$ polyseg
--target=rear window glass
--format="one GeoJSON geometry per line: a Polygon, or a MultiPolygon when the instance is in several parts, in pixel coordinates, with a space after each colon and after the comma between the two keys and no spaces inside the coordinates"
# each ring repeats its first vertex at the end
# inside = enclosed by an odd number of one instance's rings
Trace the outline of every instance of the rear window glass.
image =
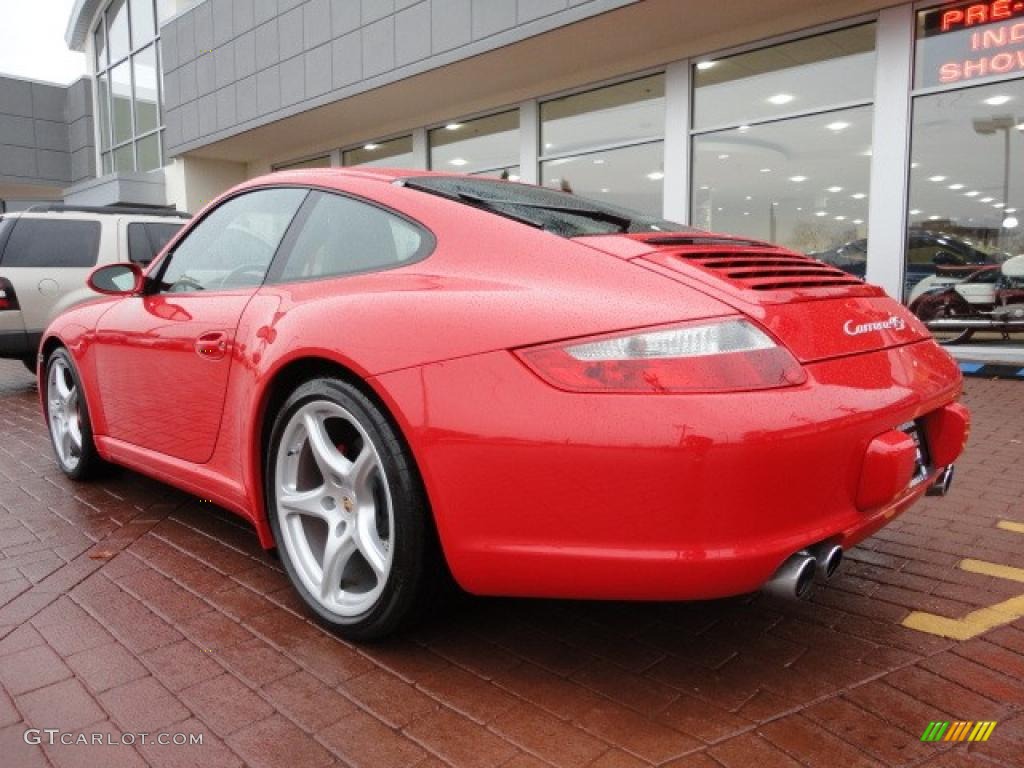
{"type": "Polygon", "coordinates": [[[9,237],[2,261],[4,267],[71,267],[84,268],[96,265],[101,229],[99,222],[92,221],[39,219],[20,218],[16,223],[9,237]]]}
{"type": "Polygon", "coordinates": [[[628,209],[578,196],[572,193],[524,184],[493,180],[441,175],[435,176],[421,176],[400,180],[404,186],[450,199],[463,204],[485,210],[567,238],[618,233],[639,233],[696,231],[688,227],[628,209]]]}
{"type": "Polygon", "coordinates": [[[129,223],[127,230],[128,238],[129,259],[133,262],[141,264],[149,264],[160,252],[169,241],[180,229],[182,224],[146,222],[129,223]]]}

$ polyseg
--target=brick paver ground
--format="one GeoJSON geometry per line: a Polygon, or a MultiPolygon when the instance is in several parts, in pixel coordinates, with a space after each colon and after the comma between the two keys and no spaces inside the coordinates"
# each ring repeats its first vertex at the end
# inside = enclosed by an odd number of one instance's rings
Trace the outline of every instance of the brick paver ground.
{"type": "Polygon", "coordinates": [[[1024,765],[1024,620],[1015,619],[968,641],[952,641],[901,626],[911,610],[957,618],[1024,593],[1024,583],[959,569],[963,557],[1024,569],[1024,533],[998,526],[999,521],[1024,522],[1024,384],[970,379],[965,386],[976,424],[951,497],[927,501],[852,552],[836,578],[806,603],[783,602],[759,596],[696,604],[628,604],[468,599],[406,639],[366,648],[346,644],[311,623],[274,558],[261,551],[252,532],[228,513],[125,470],[97,485],[72,485],[61,476],[51,456],[32,380],[17,364],[0,364],[0,766],[325,766],[636,767],[653,765],[709,767],[1024,765]],[[203,745],[26,745],[25,728],[56,728],[75,734],[202,733],[203,745]],[[931,720],[998,720],[990,741],[976,744],[921,743],[920,735],[931,720]]]}

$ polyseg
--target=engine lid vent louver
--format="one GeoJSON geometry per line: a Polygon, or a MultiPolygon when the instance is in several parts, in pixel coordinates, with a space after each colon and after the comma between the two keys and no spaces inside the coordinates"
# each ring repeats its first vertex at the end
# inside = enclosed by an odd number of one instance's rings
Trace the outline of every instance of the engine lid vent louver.
{"type": "Polygon", "coordinates": [[[864,285],[861,280],[837,268],[804,256],[777,251],[756,251],[744,249],[713,252],[691,251],[680,251],[672,254],[671,258],[709,271],[743,289],[762,291],[796,290],[819,288],[837,288],[864,285]]]}

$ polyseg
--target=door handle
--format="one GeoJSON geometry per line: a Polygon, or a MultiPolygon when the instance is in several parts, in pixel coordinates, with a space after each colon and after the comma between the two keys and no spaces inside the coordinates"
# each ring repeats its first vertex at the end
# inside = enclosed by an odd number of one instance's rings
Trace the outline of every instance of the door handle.
{"type": "Polygon", "coordinates": [[[195,341],[195,348],[196,352],[201,358],[209,360],[218,360],[223,358],[226,354],[228,343],[228,336],[226,332],[220,331],[214,331],[202,335],[195,341]]]}

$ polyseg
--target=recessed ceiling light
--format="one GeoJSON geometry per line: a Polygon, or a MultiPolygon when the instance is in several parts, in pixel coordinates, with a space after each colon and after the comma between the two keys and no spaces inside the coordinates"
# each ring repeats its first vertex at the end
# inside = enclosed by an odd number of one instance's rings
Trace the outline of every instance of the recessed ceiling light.
{"type": "Polygon", "coordinates": [[[919,215],[923,212],[919,209],[913,209],[908,212],[912,215],[919,215]]]}
{"type": "Polygon", "coordinates": [[[797,211],[801,211],[804,209],[801,207],[797,207],[796,209],[797,211]]]}
{"type": "Polygon", "coordinates": [[[363,149],[368,151],[372,151],[377,149],[380,145],[373,143],[368,143],[364,145],[363,144],[363,149]]]}
{"type": "Polygon", "coordinates": [[[827,215],[827,211],[816,211],[815,216],[819,217],[823,217],[827,215]]]}
{"type": "Polygon", "coordinates": [[[750,201],[753,199],[752,196],[748,195],[745,198],[745,200],[750,201]]]}
{"type": "Polygon", "coordinates": [[[716,209],[718,212],[722,212],[724,209],[723,207],[719,207],[716,209]]]}
{"type": "Polygon", "coordinates": [[[933,215],[928,217],[930,221],[935,221],[940,219],[941,217],[938,215],[933,215]]]}
{"type": "Polygon", "coordinates": [[[846,217],[842,215],[838,215],[833,218],[837,221],[842,221],[846,220],[846,217]]]}
{"type": "Polygon", "coordinates": [[[750,214],[750,212],[748,211],[746,211],[742,214],[745,216],[749,216],[750,214]]]}
{"type": "Polygon", "coordinates": [[[465,166],[468,162],[467,160],[461,157],[456,157],[449,161],[449,164],[456,166],[465,166]]]}
{"type": "Polygon", "coordinates": [[[929,181],[937,183],[945,181],[947,177],[943,175],[934,175],[929,177],[929,181]]]}
{"type": "Polygon", "coordinates": [[[854,219],[852,223],[858,225],[863,224],[865,220],[861,219],[854,219]]]}
{"type": "Polygon", "coordinates": [[[1017,212],[1017,208],[1006,208],[1004,212],[1008,214],[1017,212]]]}
{"type": "Polygon", "coordinates": [[[459,123],[449,123],[444,126],[446,130],[452,131],[457,130],[463,126],[459,123]]]}
{"type": "Polygon", "coordinates": [[[971,197],[975,197],[979,195],[981,193],[980,192],[976,190],[972,190],[965,193],[965,196],[971,197]]]}
{"type": "Polygon", "coordinates": [[[983,103],[991,106],[1000,106],[1012,100],[1012,97],[1007,95],[996,95],[983,100],[983,103]]]}
{"type": "Polygon", "coordinates": [[[740,125],[737,130],[740,132],[745,132],[749,131],[750,127],[749,125],[740,125]]]}
{"type": "Polygon", "coordinates": [[[790,176],[789,180],[796,183],[801,183],[807,180],[807,177],[802,175],[790,176]]]}
{"type": "Polygon", "coordinates": [[[711,188],[707,185],[701,185],[700,188],[702,190],[708,190],[711,188]]]}
{"type": "Polygon", "coordinates": [[[718,159],[721,160],[725,160],[729,158],[729,154],[725,153],[723,153],[718,155],[718,159]]]}
{"type": "Polygon", "coordinates": [[[991,202],[994,198],[990,196],[986,197],[980,198],[980,202],[983,203],[987,203],[991,202]]]}
{"type": "Polygon", "coordinates": [[[827,187],[827,191],[831,193],[837,193],[841,191],[842,191],[843,187],[839,186],[832,186],[828,188],[827,187]]]}
{"type": "Polygon", "coordinates": [[[863,193],[855,193],[851,195],[852,200],[853,199],[860,200],[865,198],[867,194],[863,193]]]}
{"type": "Polygon", "coordinates": [[[791,94],[787,93],[779,93],[765,99],[770,103],[776,105],[784,105],[793,101],[795,97],[791,94]]]}
{"type": "Polygon", "coordinates": [[[653,181],[660,180],[664,178],[664,173],[661,171],[656,171],[646,174],[647,178],[653,181]]]}
{"type": "Polygon", "coordinates": [[[866,157],[872,157],[873,154],[871,149],[869,148],[860,153],[861,156],[866,157]]]}
{"type": "Polygon", "coordinates": [[[766,167],[760,169],[760,173],[768,173],[773,172],[771,168],[766,167]]]}
{"type": "Polygon", "coordinates": [[[701,61],[696,64],[697,70],[705,71],[712,68],[718,63],[715,61],[705,60],[707,61],[701,61]]]}
{"type": "Polygon", "coordinates": [[[997,209],[1001,209],[1005,207],[1005,203],[997,203],[992,206],[992,207],[997,209]]]}
{"type": "Polygon", "coordinates": [[[838,132],[846,129],[852,125],[848,122],[842,121],[836,121],[826,125],[826,128],[834,132],[838,132]]]}
{"type": "Polygon", "coordinates": [[[611,190],[608,189],[610,188],[604,187],[599,190],[603,193],[607,193],[611,190]]]}
{"type": "Polygon", "coordinates": [[[554,145],[551,143],[549,142],[544,144],[544,149],[551,149],[554,145]]]}
{"type": "Polygon", "coordinates": [[[918,162],[912,162],[910,167],[913,169],[920,167],[920,163],[918,162]]]}
{"type": "Polygon", "coordinates": [[[957,191],[964,188],[965,186],[964,184],[960,183],[955,183],[950,185],[947,187],[951,190],[957,191]]]}
{"type": "Polygon", "coordinates": [[[601,165],[606,163],[605,159],[601,159],[599,158],[593,160],[593,164],[601,165]]]}

